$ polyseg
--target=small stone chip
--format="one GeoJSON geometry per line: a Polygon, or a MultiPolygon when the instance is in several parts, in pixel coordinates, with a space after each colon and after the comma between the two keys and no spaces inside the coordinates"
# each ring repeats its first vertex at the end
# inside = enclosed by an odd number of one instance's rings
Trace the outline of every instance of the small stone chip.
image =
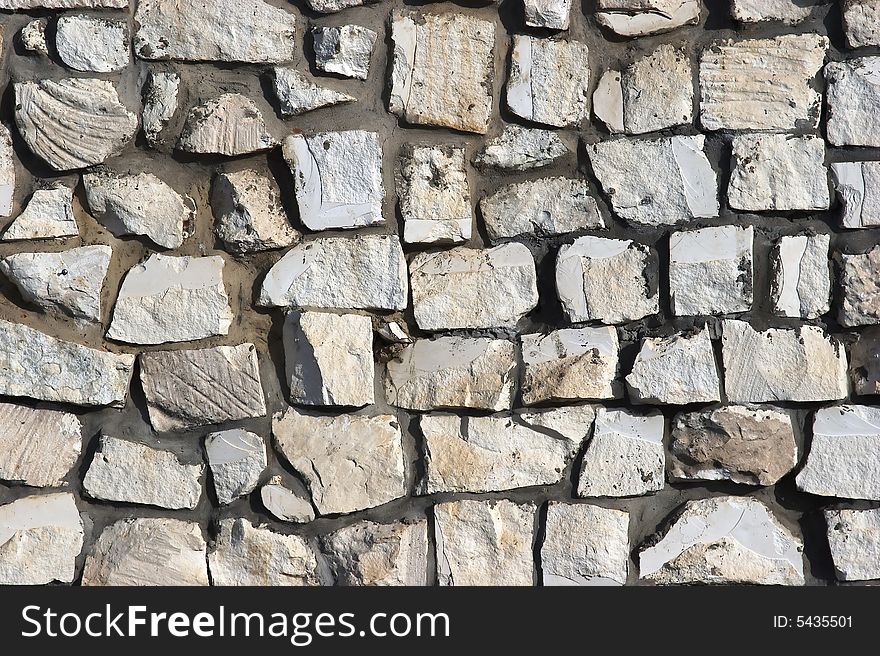
{"type": "Polygon", "coordinates": [[[843,228],[853,229],[873,227],[880,225],[880,161],[865,161],[863,162],[839,162],[831,164],[835,184],[843,210],[841,223],[843,228]]]}
{"type": "Polygon", "coordinates": [[[329,563],[336,585],[343,586],[423,586],[427,584],[427,554],[428,548],[427,521],[423,519],[416,521],[391,524],[379,524],[368,521],[360,522],[334,532],[321,539],[322,551],[329,563]]]}
{"type": "Polygon", "coordinates": [[[242,429],[233,429],[207,435],[205,439],[205,448],[208,464],[211,469],[214,489],[220,504],[228,504],[240,497],[248,495],[256,489],[260,478],[267,465],[266,445],[260,436],[242,429]]]}
{"type": "Polygon", "coordinates": [[[781,316],[811,319],[815,319],[828,312],[831,292],[831,282],[829,272],[829,255],[830,239],[829,235],[799,235],[780,238],[771,253],[771,299],[774,311],[781,316]]]}
{"type": "Polygon", "coordinates": [[[16,241],[40,239],[55,239],[80,236],[79,229],[74,216],[72,202],[74,189],[62,184],[56,184],[50,188],[35,191],[29,200],[24,210],[9,226],[2,235],[2,241],[16,241]]]}
{"type": "Polygon", "coordinates": [[[346,103],[355,102],[356,98],[346,93],[318,84],[307,76],[292,68],[277,67],[272,70],[274,85],[274,90],[279,102],[282,115],[287,116],[294,116],[302,114],[318,109],[346,103]]]}
{"type": "Polygon", "coordinates": [[[312,33],[316,67],[322,71],[356,79],[364,80],[368,79],[371,57],[378,35],[375,31],[356,25],[344,25],[336,27],[314,27],[312,33]]]}
{"type": "Polygon", "coordinates": [[[0,480],[35,487],[61,487],[66,485],[65,479],[74,467],[80,455],[82,444],[82,424],[75,414],[52,409],[0,402],[0,480]]]}
{"type": "Polygon", "coordinates": [[[831,62],[825,66],[826,98],[828,114],[826,129],[828,142],[835,146],[855,146],[880,147],[880,132],[876,126],[876,118],[880,110],[880,57],[862,57],[839,62],[831,62]]]}
{"type": "Polygon", "coordinates": [[[59,57],[66,66],[79,71],[104,73],[122,70],[129,64],[129,38],[127,22],[98,18],[82,15],[63,15],[57,20],[55,43],[59,57]]]}
{"type": "Polygon", "coordinates": [[[287,522],[306,523],[315,520],[315,513],[310,501],[284,486],[280,476],[275,476],[270,479],[268,483],[262,486],[260,493],[262,502],[267,511],[278,520],[287,522]]]}
{"type": "Polygon", "coordinates": [[[46,34],[48,23],[48,19],[35,19],[26,24],[20,31],[20,42],[26,51],[49,56],[46,34]]]}
{"type": "Polygon", "coordinates": [[[827,526],[827,535],[837,577],[840,581],[859,581],[880,579],[880,509],[861,510],[839,509],[831,509],[824,512],[827,526]]]}
{"type": "Polygon", "coordinates": [[[880,265],[880,246],[876,246],[864,254],[839,254],[841,271],[840,282],[842,301],[838,314],[841,325],[850,327],[863,325],[880,324],[880,284],[875,273],[880,265]]]}
{"type": "Polygon", "coordinates": [[[507,124],[499,136],[487,141],[474,160],[475,165],[515,171],[524,171],[547,166],[568,154],[571,150],[555,131],[535,128],[528,128],[515,124],[507,124]]]}

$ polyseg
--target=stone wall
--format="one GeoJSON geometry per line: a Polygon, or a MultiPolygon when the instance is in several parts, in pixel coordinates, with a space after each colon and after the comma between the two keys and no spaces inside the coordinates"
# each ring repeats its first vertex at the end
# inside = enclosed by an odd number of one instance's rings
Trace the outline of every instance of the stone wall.
{"type": "Polygon", "coordinates": [[[880,197],[880,3],[876,0],[506,0],[499,4],[340,0],[0,0],[3,39],[0,150],[0,473],[0,583],[287,585],[760,583],[825,585],[880,579],[880,373],[879,226],[880,197]]]}

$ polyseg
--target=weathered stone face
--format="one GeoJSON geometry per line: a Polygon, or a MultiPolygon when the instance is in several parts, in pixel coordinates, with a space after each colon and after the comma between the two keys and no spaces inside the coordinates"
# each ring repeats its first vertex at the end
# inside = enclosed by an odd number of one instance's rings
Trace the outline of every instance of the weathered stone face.
{"type": "Polygon", "coordinates": [[[475,165],[509,170],[522,171],[544,167],[565,156],[571,151],[555,131],[533,128],[528,128],[515,124],[508,124],[497,138],[488,140],[475,159],[475,165]]]}
{"type": "Polygon", "coordinates": [[[77,16],[65,15],[57,21],[55,45],[59,56],[66,66],[79,71],[106,73],[121,70],[129,64],[129,41],[128,28],[125,22],[90,17],[81,15],[77,16]]]}
{"type": "Polygon", "coordinates": [[[362,522],[342,529],[322,538],[322,552],[329,562],[336,585],[353,586],[424,586],[427,581],[427,521],[423,519],[418,521],[394,524],[377,524],[373,522],[362,522]]]}
{"type": "Polygon", "coordinates": [[[208,155],[237,156],[269,150],[277,146],[277,141],[267,130],[262,113],[250,98],[236,93],[227,93],[192,108],[189,113],[177,143],[177,148],[182,151],[195,154],[208,155]]]}
{"type": "Polygon", "coordinates": [[[853,392],[858,395],[880,394],[880,327],[869,327],[861,332],[850,348],[850,375],[853,387],[853,392]]]}
{"type": "Polygon", "coordinates": [[[621,36],[634,37],[666,32],[685,25],[698,22],[701,12],[701,3],[697,0],[599,0],[597,6],[596,21],[602,26],[621,36]]]}
{"type": "Polygon", "coordinates": [[[57,184],[49,188],[35,191],[29,200],[24,210],[3,233],[1,241],[14,241],[38,239],[54,239],[79,236],[79,229],[74,216],[72,204],[73,190],[65,185],[57,184]]]}
{"type": "Polygon", "coordinates": [[[828,312],[831,292],[831,282],[829,272],[829,257],[830,237],[826,235],[801,235],[780,238],[771,254],[773,277],[771,281],[771,296],[775,312],[783,316],[814,319],[828,312]]]}
{"type": "Polygon", "coordinates": [[[824,511],[828,540],[838,580],[846,581],[872,580],[880,578],[880,513],[877,509],[865,510],[832,509],[824,511]]]}
{"type": "Polygon", "coordinates": [[[839,316],[840,323],[845,326],[856,326],[880,323],[880,285],[877,280],[876,273],[880,260],[880,246],[876,246],[866,253],[853,255],[841,254],[840,256],[842,301],[839,316]]]}
{"type": "Polygon", "coordinates": [[[838,197],[843,208],[841,222],[843,227],[852,229],[871,227],[880,224],[880,162],[867,161],[865,162],[838,162],[831,165],[838,197]]]}
{"type": "Polygon", "coordinates": [[[524,0],[525,24],[531,27],[540,27],[557,30],[567,30],[569,26],[569,15],[571,8],[572,0],[524,0]]]}
{"type": "Polygon", "coordinates": [[[274,91],[279,102],[281,113],[285,116],[293,116],[303,114],[318,109],[346,103],[355,102],[356,98],[348,94],[320,84],[293,68],[277,67],[273,69],[274,91]]]}
{"type": "Polygon", "coordinates": [[[880,134],[875,128],[874,118],[880,109],[880,57],[862,57],[839,62],[831,62],[825,66],[826,92],[826,100],[828,112],[827,128],[827,138],[830,144],[837,146],[858,146],[875,147],[880,146],[880,134]]]}
{"type": "Polygon", "coordinates": [[[150,72],[144,92],[144,106],[141,118],[143,131],[149,145],[155,147],[160,141],[160,135],[173,118],[178,108],[178,98],[180,90],[181,80],[179,75],[174,72],[150,72]]]}
{"type": "Polygon", "coordinates": [[[272,516],[281,521],[300,523],[306,523],[315,519],[315,514],[310,501],[284,486],[280,476],[275,476],[261,488],[260,495],[263,505],[272,516]]]}
{"type": "Polygon", "coordinates": [[[216,496],[221,504],[227,504],[242,496],[250,494],[256,487],[267,464],[266,448],[262,438],[256,434],[240,429],[233,429],[207,435],[205,439],[205,450],[216,496]]]}
{"type": "Polygon", "coordinates": [[[874,0],[842,0],[842,14],[843,24],[848,45],[852,48],[867,46],[880,46],[880,8],[874,0]]]}
{"type": "Polygon", "coordinates": [[[8,482],[18,482],[35,487],[61,487],[65,485],[64,481],[78,460],[82,446],[82,425],[77,416],[71,413],[45,408],[36,408],[10,403],[0,403],[0,480],[8,482]]]}
{"type": "Polygon", "coordinates": [[[378,36],[373,30],[357,25],[344,25],[337,27],[318,27],[312,29],[313,44],[316,67],[322,71],[365,81],[368,77],[372,52],[378,36]]]}
{"type": "Polygon", "coordinates": [[[732,17],[738,21],[745,23],[758,23],[768,21],[778,21],[791,25],[802,21],[810,15],[812,8],[809,3],[802,3],[795,0],[732,0],[732,17]]]}

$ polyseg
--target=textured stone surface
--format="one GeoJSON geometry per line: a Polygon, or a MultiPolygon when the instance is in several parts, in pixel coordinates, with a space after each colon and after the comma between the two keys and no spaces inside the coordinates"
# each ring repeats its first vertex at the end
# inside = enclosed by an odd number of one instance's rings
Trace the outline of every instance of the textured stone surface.
{"type": "Polygon", "coordinates": [[[567,30],[569,26],[569,14],[571,10],[572,0],[524,0],[523,4],[525,16],[525,25],[532,27],[540,27],[557,30],[567,30]]]}
{"type": "Polygon", "coordinates": [[[279,452],[305,480],[312,495],[312,500],[320,515],[350,513],[387,503],[405,495],[407,491],[400,428],[395,417],[389,415],[367,416],[352,415],[322,416],[305,415],[290,407],[285,413],[276,414],[273,419],[274,443],[279,452]]]}
{"type": "Polygon", "coordinates": [[[340,11],[347,8],[369,4],[374,0],[306,0],[309,7],[314,11],[321,13],[332,13],[340,11]]]}
{"type": "Polygon", "coordinates": [[[34,408],[12,403],[0,403],[0,480],[36,487],[61,487],[65,485],[65,479],[74,467],[80,455],[82,443],[82,426],[80,420],[72,413],[41,407],[34,408]]]}
{"type": "Polygon", "coordinates": [[[659,264],[657,252],[650,247],[630,241],[587,236],[576,239],[573,244],[561,246],[557,257],[555,278],[557,294],[568,319],[573,322],[594,321],[611,324],[634,321],[659,312],[659,294],[656,282],[659,264]]]}
{"type": "Polygon", "coordinates": [[[475,158],[475,165],[517,171],[523,171],[547,166],[568,154],[570,150],[556,132],[537,128],[528,128],[515,124],[507,124],[499,136],[488,140],[475,158]]]}
{"type": "Polygon", "coordinates": [[[825,68],[827,115],[827,138],[830,144],[837,146],[859,146],[880,147],[880,133],[876,128],[875,118],[880,108],[880,57],[864,57],[851,59],[841,62],[830,62],[825,68]]]}
{"type": "Polygon", "coordinates": [[[532,504],[517,504],[506,500],[490,501],[465,500],[438,504],[435,508],[435,537],[437,545],[436,562],[439,584],[443,586],[499,586],[531,586],[534,582],[533,545],[536,507],[532,504]]]}
{"type": "Polygon", "coordinates": [[[824,0],[814,0],[805,2],[801,0],[733,0],[731,9],[733,18],[743,23],[757,23],[767,21],[779,21],[789,25],[799,23],[809,16],[814,5],[819,4],[824,0]]]}
{"type": "Polygon", "coordinates": [[[880,224],[880,161],[866,161],[864,162],[836,162],[831,164],[837,195],[843,208],[841,219],[841,226],[850,229],[872,227],[880,224]]]}
{"type": "Polygon", "coordinates": [[[277,141],[268,131],[261,111],[250,98],[238,93],[225,93],[219,97],[192,108],[189,112],[177,143],[177,148],[188,153],[233,156],[248,154],[272,149],[277,145],[277,141]]]}
{"type": "Polygon", "coordinates": [[[346,93],[328,87],[318,83],[293,68],[275,67],[273,71],[274,90],[280,104],[281,113],[285,116],[294,116],[325,107],[346,103],[355,102],[356,98],[346,93]]]}
{"type": "Polygon", "coordinates": [[[65,185],[58,184],[49,188],[36,190],[29,200],[24,210],[3,233],[1,241],[15,241],[37,239],[55,239],[79,236],[79,229],[74,216],[72,205],[73,190],[65,185]]]}
{"type": "Polygon", "coordinates": [[[144,107],[141,118],[143,130],[148,143],[154,147],[159,140],[160,134],[173,118],[178,108],[178,98],[181,81],[180,77],[177,73],[156,71],[150,73],[144,93],[144,107]]]}
{"type": "Polygon", "coordinates": [[[727,480],[742,484],[766,486],[773,485],[797,466],[798,450],[791,414],[787,411],[770,407],[752,408],[741,406],[727,406],[719,408],[679,414],[672,422],[672,433],[667,464],[670,477],[687,481],[705,481],[727,480]]]}
{"type": "Polygon", "coordinates": [[[859,333],[858,337],[850,348],[850,374],[853,386],[853,392],[858,395],[871,394],[880,394],[880,327],[869,327],[859,333]]]}
{"type": "Polygon", "coordinates": [[[311,29],[316,67],[322,71],[365,81],[368,77],[372,52],[378,36],[374,31],[359,25],[344,25],[336,27],[319,27],[311,29]]]}
{"type": "Polygon", "coordinates": [[[156,431],[180,431],[207,425],[248,418],[265,416],[266,408],[259,370],[257,353],[253,344],[246,343],[236,346],[225,346],[203,349],[149,352],[141,355],[139,360],[141,384],[145,395],[151,423],[156,431]]]}
{"type": "Polygon", "coordinates": [[[828,312],[831,292],[831,283],[829,269],[829,257],[830,237],[826,235],[799,235],[780,238],[771,254],[772,277],[771,282],[771,298],[774,311],[781,316],[815,319],[828,312]]]}
{"type": "Polygon", "coordinates": [[[261,501],[268,512],[278,520],[297,523],[306,523],[315,519],[315,513],[310,501],[284,486],[280,476],[274,476],[260,490],[261,501]]]}
{"type": "Polygon", "coordinates": [[[598,0],[596,18],[598,24],[621,36],[632,37],[661,33],[676,29],[682,26],[698,22],[701,12],[701,3],[697,0],[598,0]]]}
{"type": "Polygon", "coordinates": [[[7,217],[11,215],[13,210],[16,185],[15,156],[11,133],[6,126],[0,125],[0,216],[7,217]]]}
{"type": "Polygon", "coordinates": [[[852,49],[865,46],[880,46],[880,7],[875,0],[842,0],[842,17],[847,43],[852,49]]]}
{"type": "Polygon", "coordinates": [[[20,34],[21,43],[25,50],[47,56],[49,53],[46,35],[46,29],[49,22],[45,19],[35,19],[30,22],[21,29],[20,34]]]}
{"type": "Polygon", "coordinates": [[[89,72],[109,72],[121,70],[129,64],[129,41],[128,28],[125,22],[81,15],[66,15],[60,17],[56,25],[55,45],[59,56],[65,65],[75,70],[89,72]]]}
{"type": "Polygon", "coordinates": [[[89,9],[96,8],[125,8],[129,6],[129,0],[0,0],[0,9],[5,10],[57,9],[85,8],[89,9]]]}
{"type": "Polygon", "coordinates": [[[802,542],[779,522],[764,504],[754,499],[733,497],[717,497],[689,501],[657,541],[643,547],[638,556],[641,577],[659,584],[711,583],[715,584],[804,585],[802,542]]]}
{"type": "Polygon", "coordinates": [[[840,254],[840,276],[841,298],[839,321],[843,326],[856,326],[880,323],[880,286],[875,273],[880,263],[880,246],[876,246],[864,254],[840,254]]]}
{"type": "Polygon", "coordinates": [[[246,496],[256,489],[261,476],[267,465],[267,457],[265,444],[259,435],[240,429],[233,429],[207,435],[205,439],[205,450],[208,464],[212,474],[213,488],[220,504],[227,504],[242,496],[246,496]]]}
{"type": "Polygon", "coordinates": [[[827,528],[827,534],[837,578],[843,581],[854,581],[880,579],[880,509],[864,510],[832,509],[824,512],[827,528]]]}
{"type": "Polygon", "coordinates": [[[322,551],[329,562],[336,586],[424,586],[427,581],[427,552],[428,548],[427,521],[423,519],[418,521],[392,524],[379,524],[367,521],[355,524],[329,534],[321,539],[322,551]]]}

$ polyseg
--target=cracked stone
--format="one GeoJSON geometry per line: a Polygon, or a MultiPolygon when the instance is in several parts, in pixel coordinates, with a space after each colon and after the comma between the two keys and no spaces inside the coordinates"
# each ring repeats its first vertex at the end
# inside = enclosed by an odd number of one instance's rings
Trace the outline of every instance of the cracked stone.
{"type": "Polygon", "coordinates": [[[518,504],[507,500],[487,501],[463,500],[434,505],[437,574],[440,586],[534,586],[535,572],[533,557],[533,545],[535,537],[536,507],[532,504],[518,504]]]}
{"type": "Polygon", "coordinates": [[[357,415],[320,416],[305,415],[290,407],[284,414],[277,413],[273,419],[273,434],[276,446],[280,453],[305,480],[311,493],[313,503],[321,515],[350,513],[382,505],[406,495],[407,489],[400,428],[396,418],[390,415],[367,416],[357,415]]]}
{"type": "Polygon", "coordinates": [[[286,316],[283,334],[287,382],[290,388],[290,401],[297,404],[323,406],[364,406],[374,403],[374,385],[373,334],[372,321],[369,316],[351,314],[337,315],[332,313],[291,311],[286,316]]]}
{"type": "Polygon", "coordinates": [[[521,387],[523,404],[530,405],[546,402],[605,399],[621,397],[621,385],[617,379],[619,346],[616,329],[612,327],[587,327],[557,330],[547,334],[530,334],[521,336],[524,368],[521,387]]]}
{"type": "Polygon", "coordinates": [[[745,23],[758,23],[768,21],[779,21],[787,25],[793,25],[803,21],[810,16],[814,4],[818,4],[824,0],[816,0],[812,3],[805,3],[801,0],[733,0],[731,9],[733,18],[738,21],[745,23]]]}
{"type": "Polygon", "coordinates": [[[770,130],[789,131],[799,128],[818,128],[821,111],[821,94],[812,84],[822,67],[829,45],[829,38],[815,34],[788,34],[769,39],[731,40],[719,41],[704,49],[701,58],[699,78],[701,124],[705,130],[770,130]]]}
{"type": "Polygon", "coordinates": [[[277,146],[278,142],[268,131],[262,114],[252,99],[237,93],[227,93],[192,108],[189,113],[176,145],[177,149],[193,154],[213,154],[227,156],[236,156],[269,150],[277,146]]]}
{"type": "Polygon", "coordinates": [[[701,3],[697,0],[598,0],[595,17],[599,25],[609,29],[619,35],[627,37],[637,37],[671,31],[685,25],[696,24],[699,20],[701,12],[701,3]]]}
{"type": "Polygon", "coordinates": [[[79,236],[79,229],[75,220],[72,206],[73,190],[65,185],[57,184],[50,188],[35,191],[29,200],[23,212],[11,223],[2,236],[2,241],[15,241],[39,239],[55,239],[79,236]]]}
{"type": "Polygon", "coordinates": [[[258,305],[277,307],[297,306],[330,309],[349,309],[402,310],[407,307],[408,287],[405,257],[398,239],[392,235],[370,235],[351,238],[337,237],[319,238],[296,246],[286,253],[270,270],[262,284],[258,305]]]}
{"type": "Polygon", "coordinates": [[[346,93],[318,84],[305,75],[292,68],[277,67],[272,70],[274,86],[274,90],[279,102],[282,116],[294,116],[302,114],[318,109],[351,102],[356,102],[356,98],[346,93]]]}
{"type": "Polygon", "coordinates": [[[462,328],[486,328],[512,326],[538,305],[537,279],[534,258],[526,246],[518,243],[509,243],[487,249],[454,248],[446,251],[415,254],[410,264],[410,270],[415,320],[421,330],[434,331],[462,328]]]}
{"type": "Polygon", "coordinates": [[[267,465],[266,447],[260,436],[242,429],[234,429],[206,435],[205,448],[208,464],[211,470],[214,489],[220,504],[228,504],[240,497],[248,495],[256,489],[261,476],[267,465]]]}
{"type": "Polygon", "coordinates": [[[0,403],[0,480],[12,483],[19,483],[33,487],[61,487],[66,485],[65,479],[79,460],[82,441],[82,426],[77,416],[71,413],[40,407],[32,407],[10,403],[0,403]]]}
{"type": "Polygon", "coordinates": [[[801,137],[779,134],[752,134],[735,136],[733,140],[733,169],[728,189],[728,202],[731,208],[747,211],[827,210],[830,206],[830,195],[827,169],[824,164],[825,154],[825,143],[822,138],[810,136],[801,137]]]}
{"type": "Polygon", "coordinates": [[[396,178],[400,212],[404,220],[403,240],[408,243],[457,243],[468,241],[472,235],[472,209],[463,147],[444,145],[421,146],[406,144],[402,149],[400,166],[396,178]]]}
{"type": "Polygon", "coordinates": [[[57,20],[55,44],[59,57],[66,66],[75,70],[87,72],[110,72],[122,70],[129,64],[129,37],[127,23],[123,21],[102,19],[83,15],[64,15],[57,20]]]}
{"type": "Polygon", "coordinates": [[[207,545],[198,524],[169,518],[139,518],[119,521],[105,528],[86,557],[82,580],[82,586],[209,586],[207,560],[207,545]]]}
{"type": "Polygon", "coordinates": [[[880,246],[876,246],[864,254],[840,254],[840,283],[842,299],[839,312],[839,320],[842,325],[847,327],[874,324],[880,324],[880,285],[876,278],[876,271],[880,263],[880,246]]]}
{"type": "Polygon", "coordinates": [[[360,522],[329,534],[321,539],[322,551],[329,563],[336,585],[347,586],[423,586],[427,584],[427,553],[428,549],[427,520],[421,519],[417,521],[391,524],[379,524],[368,521],[360,522]]]}
{"type": "Polygon", "coordinates": [[[105,80],[76,78],[15,83],[15,123],[28,148],[52,168],[61,171],[86,168],[103,162],[121,152],[137,133],[138,119],[120,101],[115,85],[105,80]]]}
{"type": "Polygon", "coordinates": [[[191,341],[228,333],[233,317],[223,280],[224,259],[218,256],[198,257],[173,257],[155,254],[128,271],[120,288],[107,338],[131,344],[156,344],[191,341]]]}
{"type": "Polygon", "coordinates": [[[769,328],[763,331],[757,331],[744,321],[724,320],[723,325],[722,353],[724,362],[725,386],[728,399],[733,403],[758,403],[780,401],[813,402],[831,401],[845,398],[848,394],[847,363],[844,347],[827,335],[818,327],[805,325],[795,330],[769,328]]]}
{"type": "Polygon", "coordinates": [[[555,277],[557,294],[567,318],[573,322],[598,321],[609,324],[628,323],[659,312],[659,290],[655,282],[659,274],[659,260],[657,251],[650,247],[630,241],[587,236],[578,238],[573,243],[561,246],[557,257],[555,277]]]}
{"type": "Polygon", "coordinates": [[[638,555],[640,577],[662,585],[694,584],[804,585],[802,542],[777,520],[766,505],[754,499],[739,497],[718,497],[688,501],[662,534],[643,547],[638,555]]]}
{"type": "Polygon", "coordinates": [[[515,171],[524,171],[547,166],[568,154],[571,150],[555,131],[524,127],[514,124],[507,124],[500,136],[487,141],[474,160],[475,165],[515,171]]]}
{"type": "Polygon", "coordinates": [[[667,463],[670,478],[686,481],[730,481],[741,484],[760,486],[772,486],[798,465],[798,449],[790,411],[773,408],[751,408],[743,406],[727,406],[677,415],[672,423],[672,435],[667,463]]]}
{"type": "Polygon", "coordinates": [[[45,310],[60,310],[76,318],[94,322],[101,322],[101,294],[112,255],[112,247],[103,245],[76,248],[57,253],[38,253],[22,252],[10,255],[0,261],[0,271],[14,283],[25,300],[45,310]]]}
{"type": "Polygon", "coordinates": [[[847,43],[850,48],[855,48],[869,46],[880,46],[880,5],[874,0],[842,0],[842,17],[847,43]]]}
{"type": "Polygon", "coordinates": [[[15,168],[16,158],[10,131],[6,126],[0,124],[0,216],[7,217],[11,215],[13,211],[16,182],[16,173],[15,168]]]}
{"type": "Polygon", "coordinates": [[[283,155],[293,173],[300,219],[310,230],[324,230],[338,228],[356,228],[386,223],[382,213],[384,190],[382,179],[382,149],[377,133],[357,130],[326,132],[307,137],[297,133],[284,140],[283,155]]]}
{"type": "Polygon", "coordinates": [[[423,493],[454,492],[481,493],[503,491],[542,485],[554,485],[562,479],[568,464],[580,448],[580,442],[561,435],[551,435],[523,424],[512,417],[463,417],[455,415],[423,415],[420,419],[420,426],[425,442],[425,475],[423,493]]]}
{"type": "Polygon", "coordinates": [[[588,45],[577,42],[535,38],[527,35],[514,35],[506,91],[506,103],[511,112],[527,120],[557,127],[576,126],[589,117],[589,84],[590,76],[588,45]]]}
{"type": "Polygon", "coordinates": [[[238,346],[222,346],[205,349],[147,352],[140,355],[140,379],[146,399],[150,421],[157,432],[180,431],[224,422],[265,416],[267,411],[261,382],[257,352],[253,344],[245,343],[238,346]]]}
{"type": "Polygon", "coordinates": [[[673,313],[678,316],[686,316],[739,313],[751,310],[753,301],[754,268],[753,255],[754,227],[722,226],[690,231],[677,232],[670,235],[670,261],[669,280],[670,298],[673,313]]]}
{"type": "Polygon", "coordinates": [[[692,335],[680,334],[667,337],[645,339],[626,380],[630,398],[634,403],[684,405],[692,403],[707,403],[721,400],[721,383],[708,326],[692,335]]]}
{"type": "Polygon", "coordinates": [[[771,300],[774,312],[781,316],[810,319],[818,318],[828,312],[830,308],[831,282],[829,272],[829,257],[830,235],[798,235],[794,236],[781,237],[771,253],[771,300]]]}
{"type": "Polygon", "coordinates": [[[283,535],[262,527],[254,527],[246,518],[224,519],[219,524],[219,534],[213,551],[208,554],[208,564],[213,585],[220,586],[315,586],[321,584],[317,560],[313,549],[305,539],[296,535],[283,535]]]}
{"type": "Polygon", "coordinates": [[[629,541],[628,536],[629,516],[627,512],[584,504],[572,504],[549,502],[548,507],[544,540],[541,549],[541,558],[543,586],[623,586],[627,581],[629,556],[629,541]]]}
{"type": "Polygon", "coordinates": [[[76,577],[76,560],[82,549],[84,537],[83,524],[72,494],[60,493],[45,495],[24,497],[0,506],[0,585],[44,585],[54,582],[71,583],[76,577]]]}
{"type": "Polygon", "coordinates": [[[420,339],[403,349],[386,364],[385,388],[386,398],[390,405],[411,410],[430,410],[444,408],[469,408],[498,411],[511,409],[515,390],[516,350],[512,342],[500,339],[447,336],[432,340],[420,339]]]}
{"type": "Polygon", "coordinates": [[[880,162],[874,161],[864,162],[840,162],[831,164],[837,194],[843,207],[841,223],[842,227],[852,229],[872,227],[880,225],[880,162]]]}
{"type": "Polygon", "coordinates": [[[20,31],[20,41],[25,50],[47,56],[49,55],[46,34],[46,30],[48,23],[47,19],[35,19],[26,24],[20,31]]]}
{"type": "Polygon", "coordinates": [[[392,15],[391,35],[393,46],[389,111],[409,123],[433,125],[483,134],[488,130],[493,104],[492,94],[494,71],[495,23],[459,13],[430,13],[394,11],[392,15]]]}
{"type": "Polygon", "coordinates": [[[648,226],[671,225],[694,218],[715,218],[719,213],[717,178],[703,150],[705,139],[703,135],[665,137],[655,140],[642,140],[620,139],[588,145],[587,150],[594,171],[616,214],[627,221],[648,226]]]}
{"type": "Polygon", "coordinates": [[[315,518],[315,513],[310,501],[284,486],[280,476],[273,476],[261,489],[260,493],[262,502],[267,511],[278,520],[287,522],[300,523],[312,522],[315,518]]]}
{"type": "Polygon", "coordinates": [[[201,479],[205,469],[201,464],[193,465],[182,464],[173,452],[153,448],[137,443],[101,435],[98,449],[83,480],[84,489],[93,498],[103,500],[155,506],[170,509],[194,509],[199,502],[202,492],[201,479]]]}
{"type": "Polygon", "coordinates": [[[659,413],[650,413],[646,415],[636,415],[626,411],[601,408],[597,412],[593,433],[583,457],[577,485],[577,495],[581,497],[623,497],[644,495],[663,489],[665,478],[665,456],[663,442],[665,430],[665,418],[659,413]]]}
{"type": "Polygon", "coordinates": [[[880,579],[880,509],[861,510],[847,509],[831,509],[824,512],[827,528],[827,536],[837,577],[840,581],[859,581],[880,579]]]}
{"type": "Polygon", "coordinates": [[[843,405],[817,409],[813,421],[813,436],[805,464],[796,477],[797,488],[801,491],[821,496],[855,499],[880,500],[880,408],[861,405],[843,405]]]}
{"type": "Polygon", "coordinates": [[[831,62],[825,66],[826,98],[828,114],[826,129],[828,142],[835,146],[857,146],[880,147],[880,132],[876,128],[876,117],[880,111],[880,57],[862,57],[839,62],[831,62]]]}
{"type": "Polygon", "coordinates": [[[312,27],[313,43],[316,69],[329,73],[333,73],[346,77],[364,80],[368,79],[371,55],[379,34],[374,31],[358,25],[344,25],[336,27],[312,27]]]}
{"type": "Polygon", "coordinates": [[[124,406],[135,359],[134,355],[113,353],[94,349],[75,343],[58,339],[23,325],[0,320],[0,396],[27,397],[39,400],[87,406],[124,406]]]}
{"type": "Polygon", "coordinates": [[[291,226],[283,206],[279,189],[273,180],[253,170],[220,173],[213,183],[211,201],[212,210],[216,218],[215,231],[227,250],[236,254],[245,254],[289,247],[301,241],[301,234],[291,226]]]}
{"type": "Polygon", "coordinates": [[[296,58],[295,15],[260,0],[213,0],[207,3],[200,0],[139,0],[134,19],[139,26],[134,39],[134,49],[138,57],[149,60],[166,60],[232,62],[261,64],[292,61],[296,58]]]}
{"type": "Polygon", "coordinates": [[[525,25],[532,27],[539,27],[556,30],[567,30],[569,26],[569,16],[571,8],[572,0],[524,0],[525,25]]]}
{"type": "Polygon", "coordinates": [[[178,74],[171,72],[150,72],[144,92],[144,106],[141,118],[146,141],[154,148],[158,142],[160,134],[170,122],[178,108],[178,99],[181,80],[178,74]]]}
{"type": "Polygon", "coordinates": [[[850,348],[850,373],[855,394],[862,395],[880,394],[880,327],[869,327],[859,333],[856,340],[850,348]]]}
{"type": "Polygon", "coordinates": [[[604,229],[606,226],[586,181],[559,177],[525,181],[504,186],[490,196],[483,198],[480,202],[480,209],[488,235],[492,241],[524,235],[552,236],[589,228],[604,229]]]}

